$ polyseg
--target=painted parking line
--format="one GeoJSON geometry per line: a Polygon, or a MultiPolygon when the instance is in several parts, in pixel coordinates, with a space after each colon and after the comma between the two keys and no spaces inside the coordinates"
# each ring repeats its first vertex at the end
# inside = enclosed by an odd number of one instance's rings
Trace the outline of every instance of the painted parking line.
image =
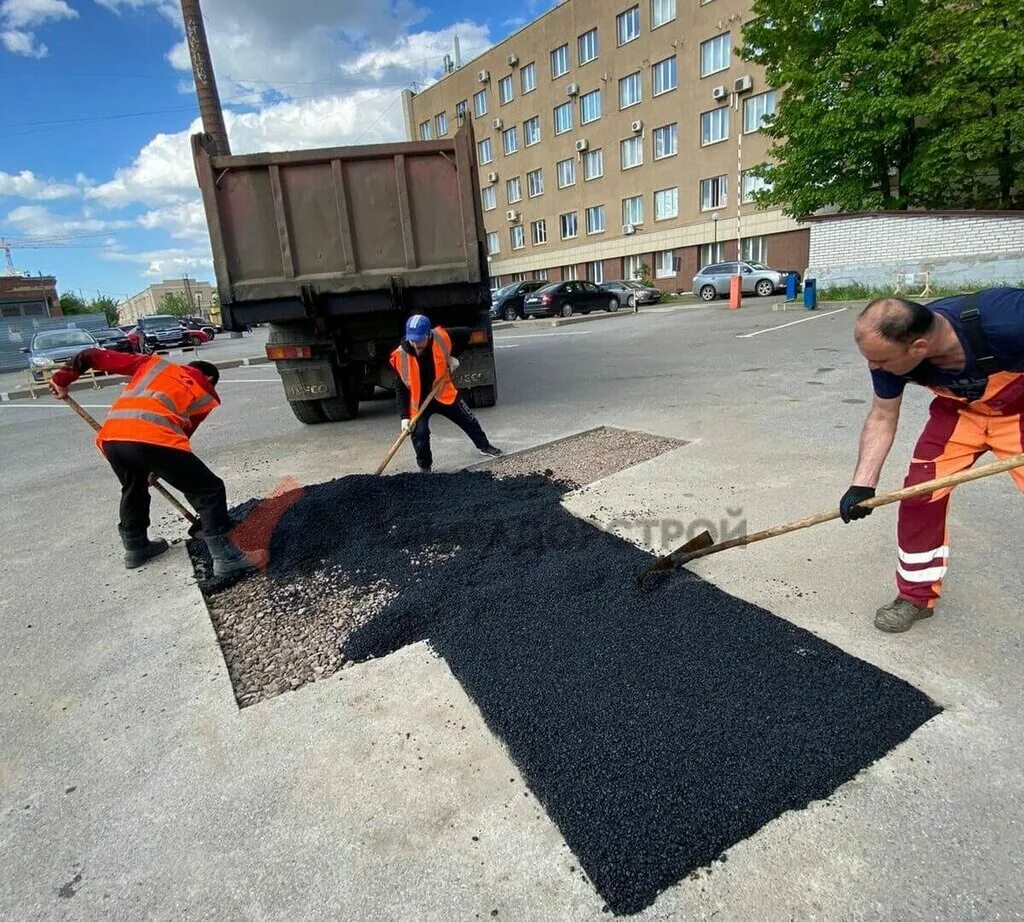
{"type": "Polygon", "coordinates": [[[769,332],[780,330],[785,328],[830,316],[846,311],[848,308],[844,307],[835,310],[783,324],[744,334],[737,334],[737,338],[749,338],[769,332]]]}

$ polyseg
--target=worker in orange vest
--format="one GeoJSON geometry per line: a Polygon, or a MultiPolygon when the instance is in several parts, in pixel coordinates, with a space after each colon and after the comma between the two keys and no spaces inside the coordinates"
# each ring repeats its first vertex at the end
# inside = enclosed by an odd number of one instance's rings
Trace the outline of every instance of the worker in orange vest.
{"type": "Polygon", "coordinates": [[[122,484],[119,530],[125,551],[125,567],[132,570],[168,549],[165,539],[149,540],[150,484],[159,478],[184,493],[200,516],[203,537],[210,551],[217,577],[249,569],[254,566],[227,536],[233,525],[227,510],[225,483],[191,452],[190,437],[202,421],[221,403],[215,388],[220,371],[209,362],[197,361],[183,367],[161,357],[121,353],[92,347],[81,352],[53,376],[48,386],[55,397],[65,399],[69,385],[88,369],[131,376],[119,398],[112,404],[95,442],[122,484]]]}
{"type": "Polygon", "coordinates": [[[425,315],[413,315],[407,320],[404,339],[392,353],[389,361],[396,374],[396,402],[403,432],[410,430],[410,422],[440,376],[446,381],[410,433],[419,468],[428,473],[432,466],[429,420],[430,416],[437,414],[449,419],[463,430],[482,454],[491,457],[502,456],[502,451],[491,444],[479,423],[459,394],[452,379],[452,373],[459,365],[454,353],[463,350],[468,343],[468,332],[454,330],[450,332],[441,326],[434,327],[425,315]]]}

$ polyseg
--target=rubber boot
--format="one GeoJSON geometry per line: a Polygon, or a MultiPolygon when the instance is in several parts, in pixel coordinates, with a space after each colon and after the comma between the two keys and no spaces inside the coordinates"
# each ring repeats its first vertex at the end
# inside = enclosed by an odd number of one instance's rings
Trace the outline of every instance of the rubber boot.
{"type": "Polygon", "coordinates": [[[223,576],[234,573],[254,569],[254,565],[244,553],[225,535],[210,536],[206,534],[203,539],[207,545],[213,560],[215,576],[223,576]]]}
{"type": "Polygon", "coordinates": [[[892,602],[878,609],[875,616],[874,624],[879,630],[889,633],[900,633],[909,630],[917,620],[931,617],[933,613],[933,608],[918,606],[908,600],[898,597],[892,602]]]}
{"type": "Polygon", "coordinates": [[[127,529],[119,525],[118,529],[126,553],[124,559],[126,569],[134,569],[166,551],[169,544],[163,539],[149,540],[146,527],[127,529]]]}

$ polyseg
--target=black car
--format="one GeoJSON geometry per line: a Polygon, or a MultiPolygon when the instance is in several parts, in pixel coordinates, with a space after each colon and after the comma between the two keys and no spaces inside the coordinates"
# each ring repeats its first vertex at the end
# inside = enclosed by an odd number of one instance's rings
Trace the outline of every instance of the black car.
{"type": "Polygon", "coordinates": [[[130,353],[135,351],[134,345],[124,331],[118,328],[106,328],[92,331],[92,335],[96,338],[102,348],[115,351],[130,353]]]}
{"type": "Polygon", "coordinates": [[[180,321],[191,330],[198,330],[207,333],[211,342],[217,333],[223,332],[223,328],[216,325],[211,322],[202,320],[201,318],[183,317],[180,321]]]}
{"type": "Polygon", "coordinates": [[[620,300],[615,294],[603,290],[594,283],[587,281],[567,281],[548,284],[524,299],[524,316],[555,316],[568,317],[576,313],[587,314],[594,310],[617,311],[620,305],[620,300]]]}
{"type": "Polygon", "coordinates": [[[171,315],[150,315],[139,318],[138,333],[141,339],[140,346],[147,351],[166,348],[192,345],[193,341],[188,328],[184,326],[180,319],[171,315]]]}
{"type": "Polygon", "coordinates": [[[501,288],[492,295],[492,303],[490,311],[492,319],[503,319],[507,321],[512,321],[524,317],[523,306],[525,297],[550,283],[546,280],[532,280],[512,283],[501,288]]]}

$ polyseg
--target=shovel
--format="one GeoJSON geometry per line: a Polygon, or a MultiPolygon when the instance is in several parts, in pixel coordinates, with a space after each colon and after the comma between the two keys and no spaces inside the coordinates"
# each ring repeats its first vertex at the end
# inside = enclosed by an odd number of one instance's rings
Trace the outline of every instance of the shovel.
{"type": "MultiPolygon", "coordinates": [[[[637,585],[642,586],[644,580],[650,573],[676,570],[694,560],[736,547],[740,547],[827,522],[840,517],[840,512],[836,509],[716,544],[706,530],[669,554],[658,558],[647,568],[637,575],[637,585]]],[[[1024,467],[1024,452],[1002,460],[868,499],[859,503],[857,507],[872,509],[967,482],[1024,467]]]]}
{"type": "Polygon", "coordinates": [[[375,475],[381,475],[407,438],[411,433],[414,426],[434,398],[440,391],[448,379],[445,375],[438,378],[433,387],[419,409],[411,419],[408,429],[402,433],[389,450],[376,470],[375,475]]]}

